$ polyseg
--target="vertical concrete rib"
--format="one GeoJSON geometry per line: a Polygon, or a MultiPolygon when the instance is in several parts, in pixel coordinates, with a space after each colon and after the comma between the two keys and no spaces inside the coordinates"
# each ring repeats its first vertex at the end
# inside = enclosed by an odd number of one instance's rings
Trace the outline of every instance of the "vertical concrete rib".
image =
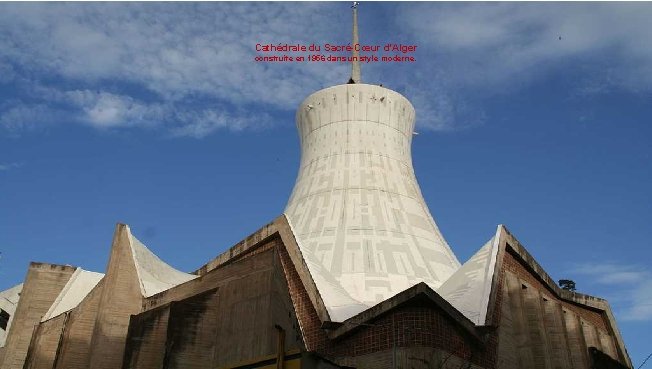
{"type": "Polygon", "coordinates": [[[509,303],[510,310],[512,311],[514,334],[516,345],[515,347],[518,354],[519,364],[519,368],[534,368],[534,359],[531,347],[527,321],[523,315],[522,294],[522,285],[519,279],[511,273],[507,272],[505,277],[510,296],[509,303]]]}
{"type": "Polygon", "coordinates": [[[545,332],[547,339],[552,368],[558,369],[565,368],[572,369],[570,359],[568,356],[568,347],[561,310],[561,304],[551,298],[543,295],[541,303],[543,308],[545,332]]]}
{"type": "Polygon", "coordinates": [[[534,362],[533,368],[542,369],[551,369],[550,358],[548,350],[540,303],[541,297],[537,289],[528,286],[522,290],[523,294],[524,308],[524,313],[527,323],[534,362]]]}
{"type": "Polygon", "coordinates": [[[584,338],[581,327],[579,317],[570,310],[566,309],[562,310],[565,322],[565,326],[568,339],[568,345],[570,353],[570,357],[573,368],[588,368],[589,364],[588,359],[587,348],[584,342],[584,338]]]}

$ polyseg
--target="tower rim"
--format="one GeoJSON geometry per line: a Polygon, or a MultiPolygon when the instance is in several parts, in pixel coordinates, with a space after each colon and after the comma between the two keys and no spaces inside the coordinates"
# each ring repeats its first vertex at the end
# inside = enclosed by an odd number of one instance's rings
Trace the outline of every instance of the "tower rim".
{"type": "Polygon", "coordinates": [[[299,112],[307,104],[309,99],[314,96],[318,94],[322,93],[328,90],[339,88],[350,88],[354,89],[359,88],[365,88],[366,86],[370,86],[377,89],[387,91],[398,96],[406,101],[412,109],[416,114],[416,109],[410,100],[406,96],[401,93],[397,91],[378,84],[364,83],[357,83],[353,84],[345,83],[333,85],[315,91],[308,95],[302,100],[297,109],[299,112]]]}

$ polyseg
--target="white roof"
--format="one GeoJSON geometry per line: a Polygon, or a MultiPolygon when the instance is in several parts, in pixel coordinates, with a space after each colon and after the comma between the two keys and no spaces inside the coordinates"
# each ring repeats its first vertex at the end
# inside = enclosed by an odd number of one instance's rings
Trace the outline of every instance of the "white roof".
{"type": "Polygon", "coordinates": [[[22,283],[0,292],[0,309],[6,311],[10,316],[7,326],[5,330],[0,329],[0,347],[4,347],[7,334],[10,328],[20,296],[23,287],[22,283]]]}
{"type": "Polygon", "coordinates": [[[198,276],[179,271],[164,262],[148,249],[146,246],[130,233],[131,237],[131,241],[132,253],[137,271],[143,296],[147,297],[151,296],[175,286],[193,279],[198,276]]]}
{"type": "Polygon", "coordinates": [[[48,311],[43,317],[41,321],[45,321],[77,307],[82,301],[95,287],[104,276],[104,274],[95,272],[87,271],[80,268],[77,268],[60,293],[48,311]]]}
{"type": "Polygon", "coordinates": [[[23,283],[14,286],[10,288],[3,291],[0,291],[0,300],[1,300],[5,303],[9,304],[9,303],[15,306],[18,302],[20,297],[20,291],[21,293],[23,287],[23,283]]]}
{"type": "Polygon", "coordinates": [[[493,237],[449,278],[437,289],[438,293],[459,311],[463,314],[470,320],[477,325],[484,325],[486,321],[486,315],[498,248],[498,236],[493,237]]]}
{"type": "MultiPolygon", "coordinates": [[[[175,269],[164,262],[154,254],[128,231],[131,239],[130,247],[138,277],[142,295],[148,297],[197,277],[196,275],[184,273],[175,269]]],[[[74,308],[88,295],[104,276],[104,274],[92,272],[77,268],[41,321],[48,320],[74,308]]]]}

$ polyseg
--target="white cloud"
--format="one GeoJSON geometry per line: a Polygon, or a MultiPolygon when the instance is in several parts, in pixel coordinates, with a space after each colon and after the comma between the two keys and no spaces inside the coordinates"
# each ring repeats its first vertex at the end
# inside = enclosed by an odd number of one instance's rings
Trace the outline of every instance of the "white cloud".
{"type": "Polygon", "coordinates": [[[24,163],[16,162],[13,162],[9,163],[0,163],[0,172],[3,171],[7,171],[12,169],[21,167],[23,164],[24,163]]]}
{"type": "Polygon", "coordinates": [[[633,298],[634,300],[629,312],[628,318],[631,320],[652,320],[652,280],[649,279],[639,284],[635,290],[633,298]]]}
{"type": "MultiPolygon", "coordinates": [[[[4,24],[8,35],[4,38],[3,49],[8,48],[13,60],[29,68],[49,71],[63,77],[81,81],[115,79],[139,84],[168,99],[178,99],[194,93],[205,93],[218,98],[248,102],[264,102],[277,107],[294,108],[296,101],[318,87],[319,80],[312,74],[316,69],[289,64],[276,66],[253,62],[255,44],[261,42],[277,42],[306,43],[325,36],[330,8],[317,4],[297,6],[293,4],[131,4],[65,4],[5,5],[0,24],[4,24]],[[323,17],[315,18],[313,13],[321,13],[323,17]],[[264,93],[273,89],[276,93],[264,93]],[[284,88],[289,83],[292,89],[284,88]]],[[[335,77],[330,68],[316,66],[326,80],[335,77]]]]}
{"type": "MultiPolygon", "coordinates": [[[[259,111],[291,111],[312,91],[347,80],[349,66],[345,64],[301,63],[254,63],[255,43],[347,43],[350,36],[348,6],[330,3],[4,3],[0,5],[0,82],[16,85],[18,100],[0,107],[0,124],[11,133],[61,120],[86,124],[103,129],[123,129],[133,127],[162,128],[176,135],[202,136],[220,129],[256,128],[270,124],[268,120],[250,116],[259,111]]],[[[404,41],[419,45],[416,65],[373,64],[363,67],[364,81],[378,81],[393,89],[405,85],[405,94],[416,105],[419,129],[448,130],[482,124],[485,116],[473,97],[520,89],[529,82],[571,67],[583,73],[574,95],[581,97],[610,92],[614,87],[635,91],[652,90],[652,47],[647,35],[652,34],[652,7],[647,4],[505,3],[458,3],[454,4],[399,4],[393,21],[381,26],[394,38],[386,42],[404,41]]],[[[373,33],[372,25],[361,24],[363,35],[373,33]]],[[[380,9],[369,7],[363,11],[374,12],[380,9]]]]}
{"type": "Polygon", "coordinates": [[[128,125],[155,125],[157,118],[162,120],[164,116],[161,111],[166,110],[157,104],[146,105],[136,101],[131,97],[102,92],[99,93],[86,90],[83,91],[78,90],[66,92],[65,96],[83,112],[82,121],[99,128],[107,128],[118,127],[128,125]]]}
{"type": "MultiPolygon", "coordinates": [[[[325,83],[341,82],[346,74],[345,65],[269,64],[254,62],[256,43],[310,43],[318,39],[333,38],[329,16],[335,8],[320,4],[259,3],[223,4],[146,4],[124,3],[116,4],[0,4],[0,72],[18,64],[23,72],[19,84],[31,101],[18,101],[16,106],[32,107],[57,101],[74,114],[71,120],[102,128],[167,126],[174,133],[191,132],[194,137],[221,127],[236,129],[255,124],[252,117],[234,116],[243,106],[256,107],[260,110],[294,110],[301,99],[325,83]],[[224,110],[205,109],[209,105],[217,106],[224,110]],[[203,107],[193,102],[204,101],[203,107]]],[[[5,127],[18,128],[12,106],[0,112],[5,127]]],[[[34,121],[40,116],[37,111],[31,114],[34,121]]],[[[21,118],[28,118],[24,110],[21,118]]]]}
{"type": "Polygon", "coordinates": [[[421,4],[401,5],[397,17],[425,51],[435,54],[451,80],[473,88],[508,90],[519,88],[525,82],[548,75],[552,71],[583,66],[592,66],[593,78],[586,81],[594,87],[604,84],[633,91],[652,90],[652,46],[647,35],[652,34],[652,5],[644,3],[511,3],[421,4]]]}
{"type": "Polygon", "coordinates": [[[588,276],[592,282],[604,287],[606,296],[610,296],[610,303],[624,320],[641,321],[652,320],[652,272],[645,268],[634,265],[626,265],[614,263],[607,263],[603,264],[585,264],[579,265],[574,268],[573,272],[581,276],[588,276]]]}
{"type": "Polygon", "coordinates": [[[14,102],[0,114],[0,126],[11,135],[18,135],[22,132],[26,131],[30,131],[37,128],[42,128],[37,125],[44,126],[50,125],[59,113],[46,105],[42,104],[26,104],[19,102],[14,102]]]}
{"type": "Polygon", "coordinates": [[[259,114],[255,116],[248,115],[244,113],[230,114],[214,109],[207,109],[203,110],[187,110],[176,114],[179,119],[188,123],[177,127],[171,130],[171,134],[174,136],[201,138],[206,136],[220,129],[226,128],[237,131],[249,128],[258,129],[264,128],[272,125],[272,118],[267,114],[259,114]]]}

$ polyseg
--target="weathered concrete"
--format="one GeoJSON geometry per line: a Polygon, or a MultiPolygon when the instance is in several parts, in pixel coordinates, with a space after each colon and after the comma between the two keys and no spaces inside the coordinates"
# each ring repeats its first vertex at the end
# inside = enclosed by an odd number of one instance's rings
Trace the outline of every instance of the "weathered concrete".
{"type": "MultiPolygon", "coordinates": [[[[171,303],[168,323],[164,368],[174,369],[178,368],[197,369],[208,368],[212,366],[218,348],[222,349],[228,347],[225,342],[218,343],[215,338],[218,333],[218,307],[222,296],[217,296],[217,289],[213,289],[180,301],[171,303]]],[[[246,329],[247,320],[242,321],[234,319],[228,319],[233,325],[244,324],[246,329]]],[[[237,333],[229,330],[230,337],[237,337],[237,333]]],[[[244,310],[239,313],[256,313],[244,310]]],[[[230,311],[222,311],[221,313],[233,313],[230,311]]],[[[256,319],[253,315],[249,321],[256,319]]]]}
{"type": "Polygon", "coordinates": [[[118,224],[115,231],[101,295],[98,312],[91,341],[89,367],[91,369],[115,369],[121,367],[130,315],[139,313],[142,305],[142,295],[138,276],[131,250],[129,229],[126,225],[118,224]]]}
{"type": "Polygon", "coordinates": [[[7,338],[5,356],[0,369],[22,369],[24,364],[34,329],[51,306],[76,269],[75,267],[38,263],[31,263],[29,267],[12,325],[7,338]]]}
{"type": "MultiPolygon", "coordinates": [[[[600,298],[566,290],[561,289],[537,262],[534,258],[516,238],[508,231],[506,227],[501,226],[504,240],[503,248],[508,249],[513,255],[519,259],[532,276],[542,284],[543,289],[548,290],[561,300],[569,303],[574,306],[581,307],[586,311],[596,311],[605,316],[600,318],[601,323],[606,329],[608,334],[613,338],[618,360],[627,366],[632,367],[631,359],[627,353],[622,337],[619,331],[612,311],[607,301],[600,298]]],[[[570,306],[568,303],[563,306],[570,306]]]]}
{"type": "Polygon", "coordinates": [[[542,294],[541,303],[543,310],[544,317],[543,322],[546,334],[549,350],[549,355],[552,368],[567,368],[571,367],[569,355],[568,343],[566,337],[566,332],[562,314],[561,305],[549,296],[542,294]]]}
{"type": "Polygon", "coordinates": [[[510,294],[509,283],[506,278],[505,287],[502,291],[503,294],[501,302],[501,313],[498,343],[498,356],[500,359],[498,368],[515,368],[520,367],[521,357],[517,351],[518,343],[517,338],[514,332],[517,332],[514,324],[521,324],[520,317],[520,311],[514,309],[510,302],[510,294]]]}
{"type": "Polygon", "coordinates": [[[527,321],[524,312],[521,289],[528,287],[522,285],[516,276],[507,273],[506,280],[506,289],[508,292],[508,299],[502,303],[507,305],[512,313],[512,319],[513,325],[501,325],[499,329],[508,331],[508,334],[514,338],[516,344],[513,348],[518,358],[518,367],[523,368],[530,368],[534,367],[534,358],[531,349],[531,344],[527,326],[527,321]]]}
{"type": "Polygon", "coordinates": [[[570,310],[566,309],[562,309],[565,321],[566,333],[568,340],[568,346],[570,351],[571,363],[571,368],[584,368],[589,365],[588,358],[585,348],[586,346],[579,322],[580,318],[570,310]]]}
{"type": "Polygon", "coordinates": [[[68,317],[67,314],[63,314],[39,324],[32,339],[28,352],[24,369],[50,369],[54,366],[58,349],[64,330],[66,321],[68,317]]]}
{"type": "Polygon", "coordinates": [[[104,284],[104,280],[101,280],[95,287],[81,302],[78,306],[69,312],[59,354],[56,360],[56,365],[54,369],[85,369],[89,368],[91,342],[93,333],[102,295],[102,291],[104,284]]]}
{"type": "MultiPolygon", "coordinates": [[[[342,322],[332,322],[285,217],[281,216],[200,269],[192,279],[149,297],[144,297],[143,277],[139,274],[143,253],[137,257],[133,238],[127,226],[117,225],[106,275],[75,308],[39,324],[34,335],[26,334],[29,354],[24,369],[153,368],[200,368],[272,363],[285,352],[313,351],[339,365],[351,365],[361,368],[425,367],[436,365],[453,368],[461,365],[476,368],[589,368],[593,356],[611,364],[609,357],[624,362],[606,302],[586,295],[565,293],[555,286],[518,242],[501,226],[494,237],[493,261],[483,266],[483,286],[491,286],[491,291],[482,291],[489,304],[479,306],[478,314],[486,308],[486,326],[476,325],[426,284],[418,284],[342,322]],[[588,347],[596,347],[596,353],[589,356],[588,347]]],[[[300,356],[285,362],[292,367],[335,366],[319,359],[311,365],[300,356]]],[[[163,281],[154,269],[146,279],[151,287],[163,281]]],[[[74,270],[70,268],[59,283],[61,289],[74,270]]]]}
{"type": "Polygon", "coordinates": [[[122,369],[145,368],[163,368],[166,350],[168,322],[170,311],[170,303],[136,315],[131,316],[127,339],[123,364],[122,369]]]}
{"type": "Polygon", "coordinates": [[[276,224],[279,218],[284,218],[284,214],[277,218],[277,219],[261,228],[216,257],[195,271],[194,274],[201,276],[219,267],[237,260],[242,256],[250,252],[252,248],[257,248],[269,238],[277,233],[277,229],[276,224]]]}
{"type": "Polygon", "coordinates": [[[148,368],[161,363],[167,368],[193,368],[220,367],[238,362],[245,358],[253,358],[273,354],[277,347],[277,332],[279,328],[286,332],[284,346],[288,350],[304,348],[277,253],[272,248],[210,271],[188,283],[176,287],[168,291],[169,295],[178,296],[189,295],[189,297],[160,304],[162,295],[152,297],[160,300],[158,304],[149,304],[151,310],[136,315],[131,318],[124,368],[148,368]]]}
{"type": "Polygon", "coordinates": [[[568,301],[546,285],[545,280],[539,277],[507,244],[508,252],[504,253],[504,275],[505,291],[501,303],[503,304],[502,315],[498,325],[499,337],[498,363],[500,368],[540,368],[544,369],[563,368],[573,369],[590,367],[588,353],[589,347],[594,347],[624,364],[624,360],[618,357],[616,346],[617,339],[604,328],[609,326],[609,321],[605,313],[594,307],[568,301]]]}

